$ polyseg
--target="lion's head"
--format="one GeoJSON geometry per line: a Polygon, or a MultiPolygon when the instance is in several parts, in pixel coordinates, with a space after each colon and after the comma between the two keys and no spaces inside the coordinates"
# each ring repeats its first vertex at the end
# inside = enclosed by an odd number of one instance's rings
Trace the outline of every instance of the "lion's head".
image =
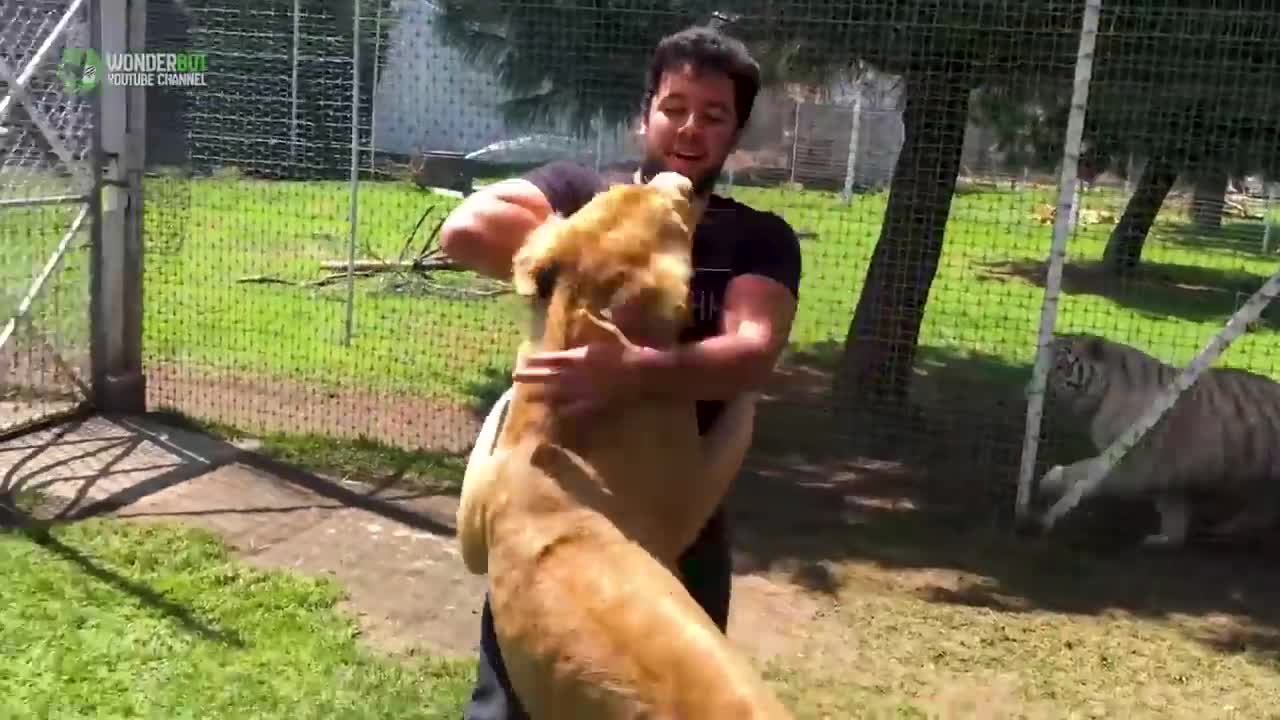
{"type": "Polygon", "coordinates": [[[533,300],[545,346],[574,346],[598,337],[602,320],[613,324],[630,340],[661,348],[674,342],[687,322],[693,227],[695,223],[690,198],[692,187],[688,178],[666,171],[644,185],[617,185],[601,193],[568,218],[554,216],[532,233],[513,261],[513,281],[516,293],[533,300]]]}

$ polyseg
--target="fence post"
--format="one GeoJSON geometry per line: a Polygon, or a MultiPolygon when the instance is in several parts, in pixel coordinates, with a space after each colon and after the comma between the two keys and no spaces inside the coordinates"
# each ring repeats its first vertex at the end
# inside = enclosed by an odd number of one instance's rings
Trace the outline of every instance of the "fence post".
{"type": "Polygon", "coordinates": [[[354,267],[358,228],[359,157],[360,75],[360,0],[352,0],[353,14],[352,40],[353,39],[351,62],[352,74],[351,120],[349,195],[349,225],[347,275],[347,289],[344,346],[350,346],[353,338],[354,324],[354,267]]]}
{"type": "Polygon", "coordinates": [[[851,202],[858,161],[858,152],[860,140],[861,119],[863,107],[863,86],[861,79],[855,85],[855,92],[848,149],[846,161],[846,171],[844,183],[842,190],[842,200],[847,204],[851,202]]]}
{"type": "Polygon", "coordinates": [[[1039,329],[1035,362],[1029,389],[1025,433],[1016,496],[1016,516],[1019,521],[1024,521],[1030,508],[1032,480],[1037,451],[1049,359],[1047,346],[1053,333],[1065,254],[1073,210],[1077,197],[1077,173],[1092,70],[1093,57],[1102,0],[1086,0],[1083,16],[1058,193],[1058,198],[1039,329]]]}
{"type": "Polygon", "coordinates": [[[145,38],[146,0],[99,0],[93,5],[94,43],[105,66],[98,68],[99,82],[97,93],[97,151],[95,177],[91,312],[92,381],[95,406],[103,412],[134,413],[145,410],[145,381],[142,364],[142,230],[143,208],[142,177],[145,160],[145,86],[122,86],[108,81],[109,57],[119,53],[144,50],[145,38]]]}
{"type": "Polygon", "coordinates": [[[1263,221],[1264,225],[1264,233],[1262,243],[1262,251],[1265,255],[1271,251],[1271,247],[1273,228],[1280,224],[1273,216],[1275,209],[1275,202],[1278,188],[1280,188],[1280,182],[1271,182],[1269,178],[1266,184],[1266,188],[1267,198],[1264,207],[1263,221]]]}
{"type": "Polygon", "coordinates": [[[298,81],[300,42],[300,30],[301,0],[293,0],[291,61],[290,101],[291,105],[290,126],[290,161],[292,165],[290,172],[296,175],[300,172],[297,167],[298,139],[298,127],[299,119],[298,115],[299,91],[298,81]]]}

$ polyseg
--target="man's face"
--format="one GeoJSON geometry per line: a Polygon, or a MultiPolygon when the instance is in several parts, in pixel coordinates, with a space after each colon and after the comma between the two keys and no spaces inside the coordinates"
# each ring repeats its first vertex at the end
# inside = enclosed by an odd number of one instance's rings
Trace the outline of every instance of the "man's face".
{"type": "Polygon", "coordinates": [[[733,82],[726,74],[712,71],[695,72],[689,66],[665,72],[642,124],[644,136],[645,156],[642,172],[645,182],[662,170],[676,171],[693,181],[695,193],[707,193],[712,187],[737,138],[737,120],[735,111],[733,82]]]}

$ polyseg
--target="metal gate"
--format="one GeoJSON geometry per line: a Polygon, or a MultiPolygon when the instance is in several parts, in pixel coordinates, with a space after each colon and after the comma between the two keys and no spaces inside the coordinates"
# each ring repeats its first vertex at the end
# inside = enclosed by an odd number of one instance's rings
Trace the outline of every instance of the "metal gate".
{"type": "Polygon", "coordinates": [[[0,323],[0,435],[69,413],[91,402],[91,296],[95,219],[97,118],[95,90],[99,80],[93,40],[94,0],[14,0],[0,4],[0,323]]]}

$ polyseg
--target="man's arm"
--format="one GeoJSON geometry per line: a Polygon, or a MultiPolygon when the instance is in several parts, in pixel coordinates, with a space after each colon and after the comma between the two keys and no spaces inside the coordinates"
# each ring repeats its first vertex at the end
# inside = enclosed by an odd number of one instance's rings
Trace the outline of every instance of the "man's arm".
{"type": "Polygon", "coordinates": [[[645,348],[626,353],[622,359],[626,371],[620,374],[628,380],[625,392],[650,393],[657,389],[670,394],[704,400],[726,399],[745,391],[758,391],[767,382],[789,337],[797,308],[801,260],[798,239],[790,226],[775,215],[765,215],[769,220],[767,241],[758,246],[744,273],[733,278],[726,289],[721,334],[668,350],[645,348]]]}
{"type": "Polygon", "coordinates": [[[479,273],[501,280],[510,280],[512,259],[528,235],[551,215],[552,207],[543,192],[526,178],[514,178],[495,183],[474,192],[456,207],[441,226],[439,238],[442,251],[456,262],[479,273]]]}
{"type": "Polygon", "coordinates": [[[588,201],[601,188],[598,176],[581,166],[568,162],[552,162],[531,171],[521,177],[505,180],[485,187],[468,196],[447,218],[440,231],[441,249],[456,262],[479,273],[503,280],[510,280],[512,259],[532,231],[544,222],[554,212],[567,217],[588,201]]]}
{"type": "Polygon", "coordinates": [[[668,350],[640,348],[623,356],[628,393],[651,393],[657,390],[667,394],[702,400],[727,399],[740,393],[760,390],[769,378],[788,339],[798,301],[784,285],[764,275],[744,274],[733,279],[725,292],[724,333],[668,350]]]}

